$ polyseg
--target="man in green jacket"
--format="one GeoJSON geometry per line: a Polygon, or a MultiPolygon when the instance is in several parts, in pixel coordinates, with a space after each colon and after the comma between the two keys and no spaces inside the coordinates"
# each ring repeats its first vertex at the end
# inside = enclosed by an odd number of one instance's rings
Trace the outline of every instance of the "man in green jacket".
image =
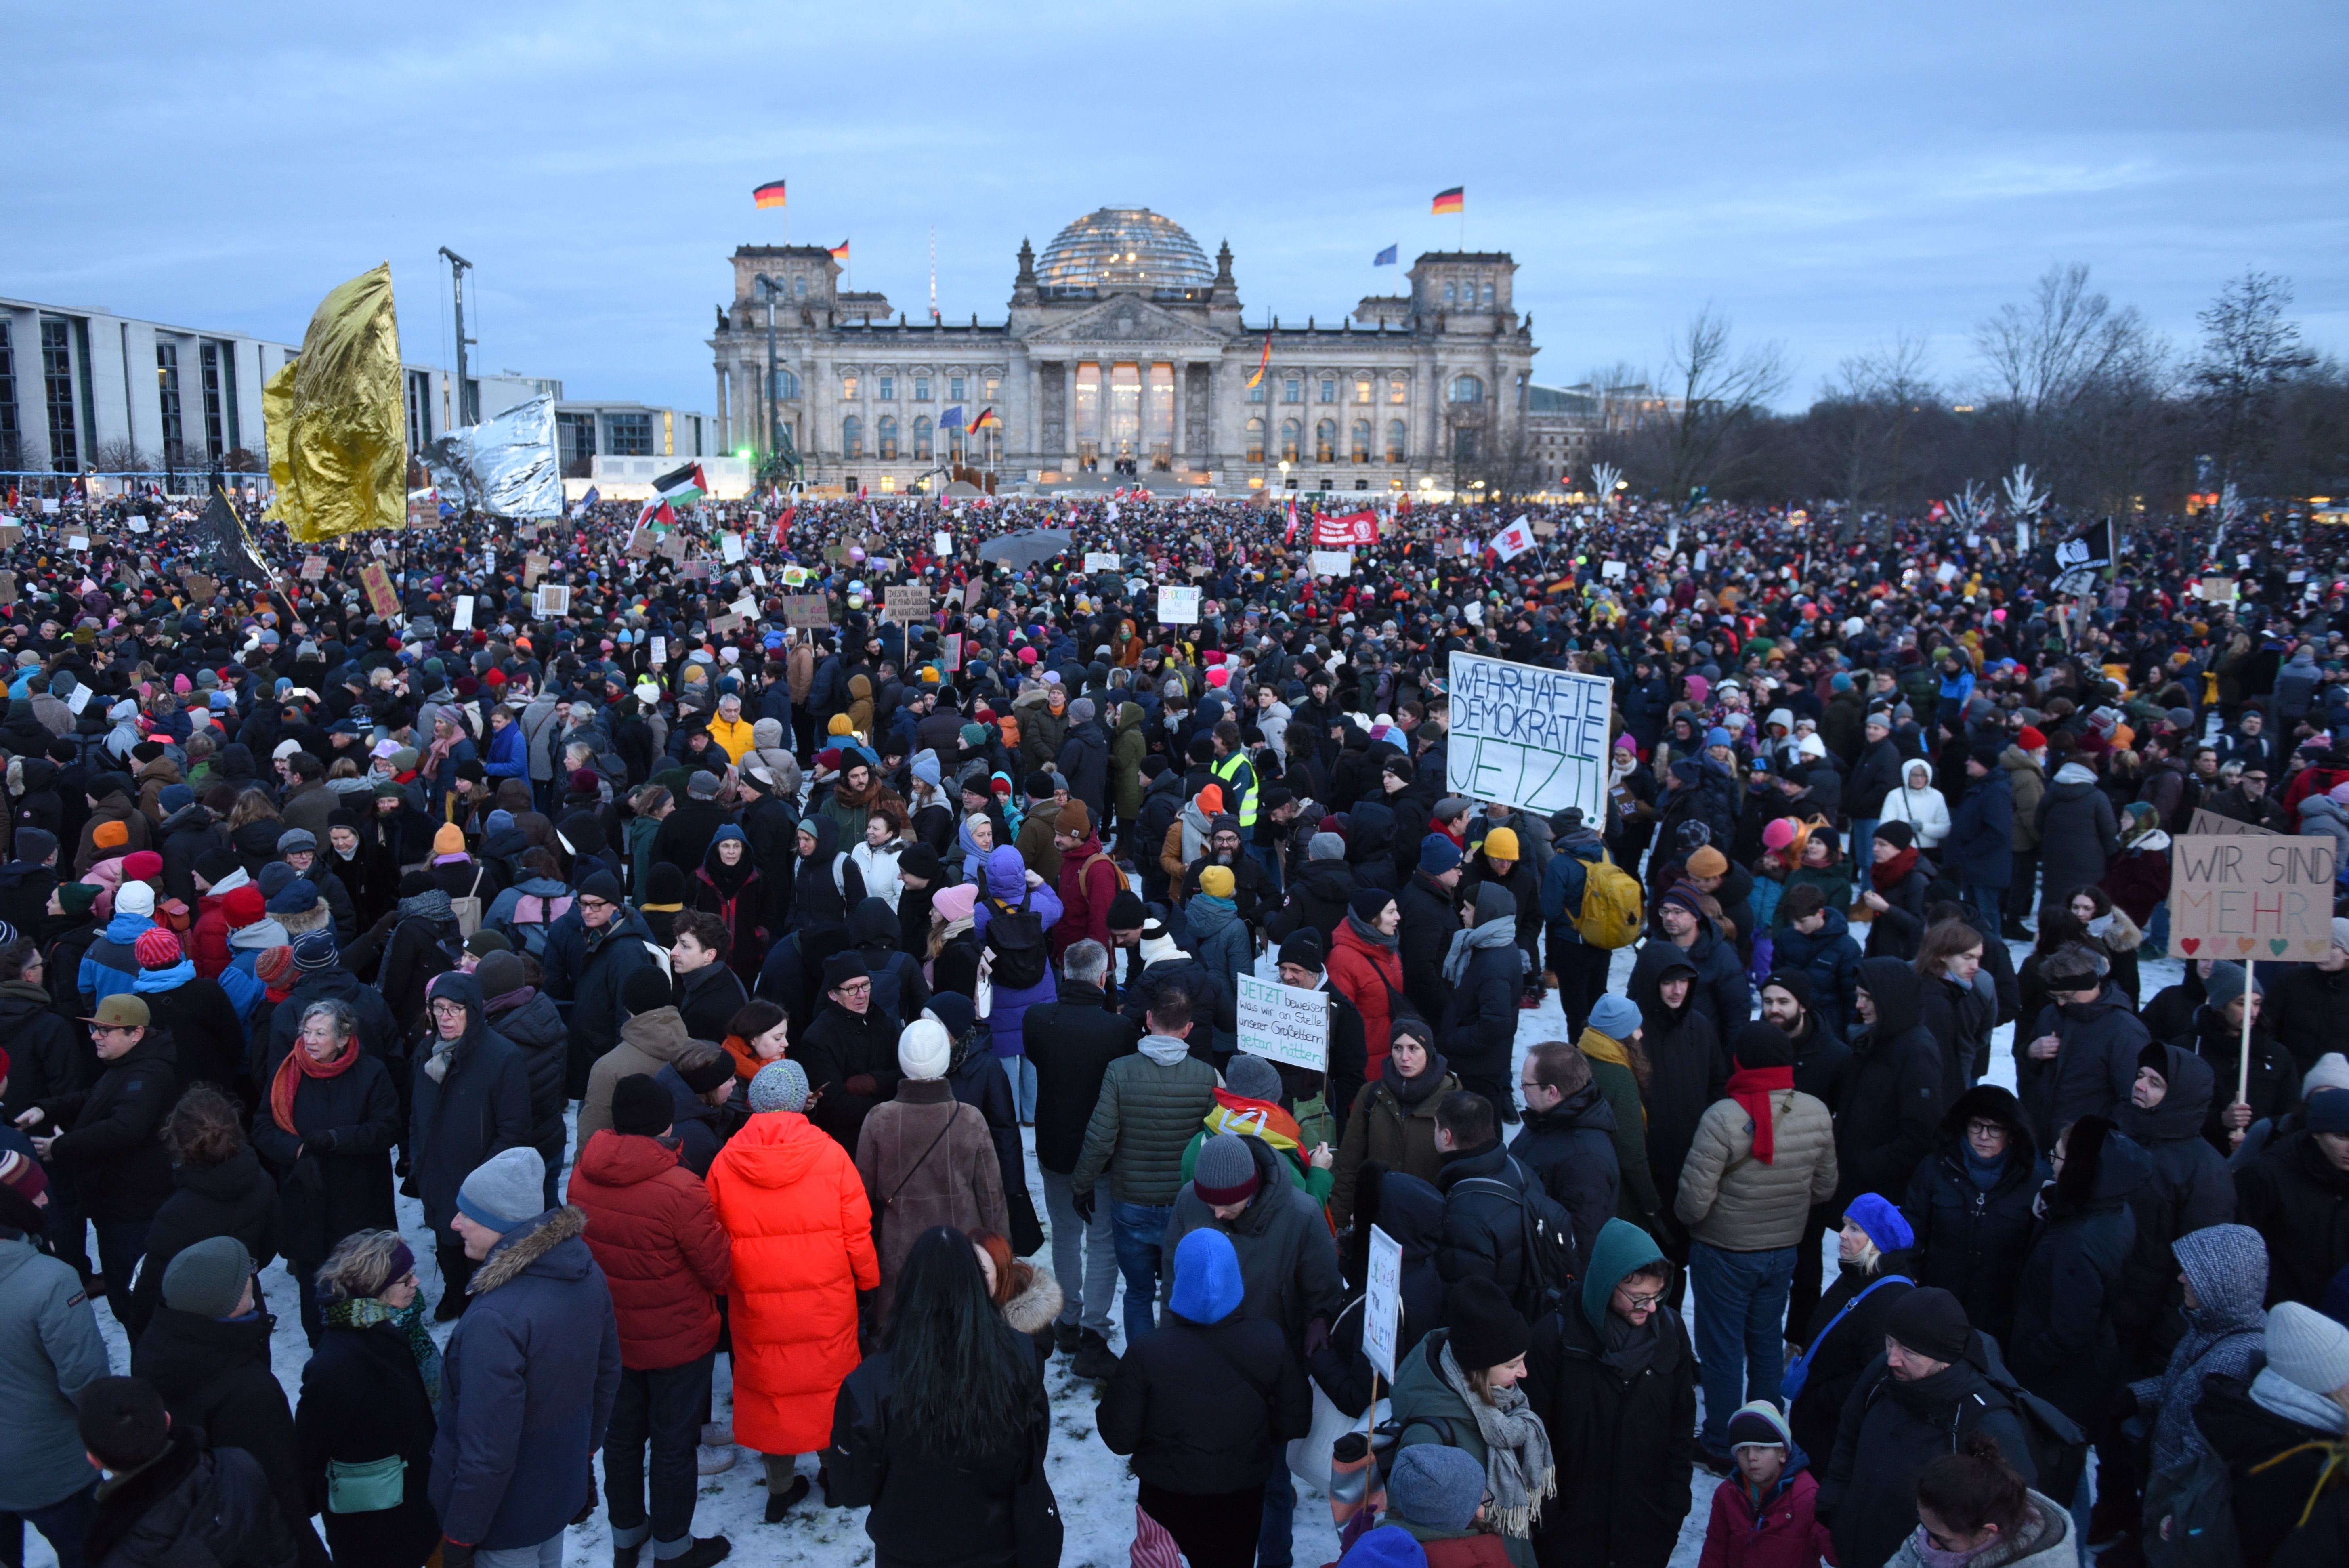
{"type": "MultiPolygon", "coordinates": [[[[0,1510],[27,1521],[49,1541],[60,1564],[79,1564],[84,1532],[92,1515],[98,1474],[84,1457],[74,1397],[111,1370],[91,1304],[73,1267],[39,1251],[33,1239],[45,1226],[47,1174],[32,1155],[11,1141],[0,1147],[0,1402],[12,1415],[0,1428],[0,1510]]],[[[5,1055],[0,1053],[0,1084],[5,1084],[5,1055]]]]}

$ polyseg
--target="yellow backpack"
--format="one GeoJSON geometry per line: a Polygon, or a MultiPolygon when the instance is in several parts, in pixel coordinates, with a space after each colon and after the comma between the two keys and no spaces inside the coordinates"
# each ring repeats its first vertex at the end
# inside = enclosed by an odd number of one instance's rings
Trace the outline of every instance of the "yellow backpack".
{"type": "Polygon", "coordinates": [[[1588,865],[1580,909],[1575,923],[1577,931],[1588,944],[1610,951],[1637,942],[1644,925],[1643,894],[1638,881],[1617,866],[1603,851],[1599,860],[1588,865]]]}

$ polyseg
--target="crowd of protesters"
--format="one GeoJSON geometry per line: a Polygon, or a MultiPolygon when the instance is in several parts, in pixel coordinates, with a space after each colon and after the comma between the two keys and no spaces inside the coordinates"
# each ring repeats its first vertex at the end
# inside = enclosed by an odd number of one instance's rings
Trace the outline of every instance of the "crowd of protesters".
{"type": "Polygon", "coordinates": [[[635,504],[295,545],[273,524],[129,500],[25,503],[5,544],[0,943],[0,1502],[13,1563],[30,1523],[61,1563],[557,1568],[566,1529],[603,1511],[616,1568],[710,1568],[734,1543],[692,1531],[704,1484],[764,1487],[763,1518],[861,1508],[877,1563],[1048,1568],[1061,1550],[1050,1378],[1099,1385],[1098,1439],[1131,1462],[1136,1564],[1289,1568],[1300,1533],[1362,1568],[1661,1568],[1696,1530],[1705,1565],[2134,1563],[2190,1521],[2255,1568],[2349,1557],[2349,917],[2319,962],[2191,963],[2164,988],[2171,842],[2199,818],[2349,843],[2349,593],[2330,541],[2144,526],[2085,597],[2054,596],[2048,556],[1938,520],[1851,535],[1778,511],[1525,509],[1545,542],[1507,561],[1485,546],[1517,509],[1397,506],[1341,579],[1309,573],[1309,515],[1136,492],[1078,501],[766,499],[641,518],[635,504]],[[1454,783],[1445,673],[1454,652],[1586,672],[1613,684],[1603,811],[1530,814],[1454,783]],[[1322,1071],[1241,1049],[1239,981],[1269,975],[1327,999],[1322,1071]],[[1393,1377],[1375,1376],[1366,1320],[1373,1228],[1401,1247],[1393,1377]],[[1068,531],[1019,566],[983,560],[982,542],[1036,527],[1068,531]],[[272,1364],[273,1325],[290,1309],[312,1348],[294,1384],[272,1364]],[[1199,588],[1198,620],[1161,623],[1166,584],[1199,588]],[[1721,1478],[1701,1524],[1688,1522],[1698,1470],[1721,1478]],[[1300,1526],[1300,1480],[1334,1522],[1300,1526]]]}

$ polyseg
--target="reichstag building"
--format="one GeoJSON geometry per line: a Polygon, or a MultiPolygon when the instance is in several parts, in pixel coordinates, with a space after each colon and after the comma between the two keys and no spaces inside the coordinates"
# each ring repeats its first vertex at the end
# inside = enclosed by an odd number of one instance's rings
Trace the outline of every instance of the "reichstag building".
{"type": "Polygon", "coordinates": [[[1366,297],[1328,324],[1245,315],[1227,243],[1211,259],[1181,225],[1145,208],[1105,208],[1071,222],[1040,255],[1023,241],[1005,320],[932,321],[893,309],[884,294],[843,290],[840,264],[823,246],[742,246],[732,254],[733,294],[711,338],[722,449],[767,452],[771,417],[816,488],[904,491],[951,463],[989,471],[1008,484],[1090,483],[1132,477],[1153,486],[1391,491],[1453,482],[1504,460],[1522,445],[1532,357],[1530,323],[1512,308],[1513,259],[1506,253],[1429,252],[1406,271],[1407,294],[1366,297]],[[773,404],[765,398],[772,316],[773,404]]]}

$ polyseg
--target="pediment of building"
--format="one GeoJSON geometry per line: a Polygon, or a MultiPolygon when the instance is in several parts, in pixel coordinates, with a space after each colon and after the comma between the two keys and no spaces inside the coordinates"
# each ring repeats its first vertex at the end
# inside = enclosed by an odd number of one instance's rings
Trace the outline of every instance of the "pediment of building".
{"type": "Polygon", "coordinates": [[[1094,346],[1113,349],[1128,346],[1164,346],[1220,352],[1226,339],[1202,322],[1179,315],[1135,294],[1123,294],[1089,304],[1066,317],[1045,325],[1025,336],[1031,353],[1045,347],[1076,350],[1094,346]]]}

